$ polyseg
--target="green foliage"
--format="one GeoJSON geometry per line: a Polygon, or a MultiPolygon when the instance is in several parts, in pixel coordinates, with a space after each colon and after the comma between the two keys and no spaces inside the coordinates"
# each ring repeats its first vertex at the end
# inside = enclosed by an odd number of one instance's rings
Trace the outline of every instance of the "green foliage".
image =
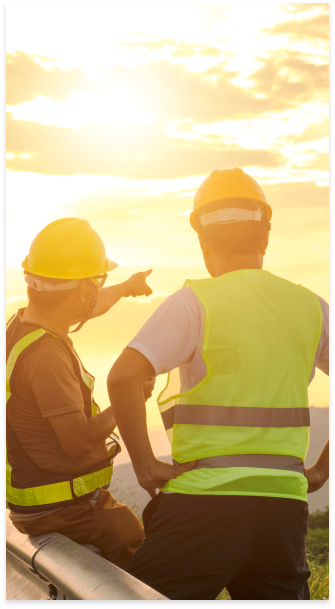
{"type": "Polygon", "coordinates": [[[308,522],[308,528],[311,529],[329,529],[329,507],[327,507],[322,513],[318,510],[309,515],[308,522]]]}
{"type": "Polygon", "coordinates": [[[329,600],[329,565],[327,561],[321,564],[317,561],[312,561],[308,560],[310,571],[311,569],[311,575],[309,580],[309,584],[311,600],[329,600]]]}
{"type": "Polygon", "coordinates": [[[308,560],[312,561],[317,560],[321,564],[323,564],[329,560],[329,529],[309,529],[307,534],[306,551],[307,556],[308,560]]]}

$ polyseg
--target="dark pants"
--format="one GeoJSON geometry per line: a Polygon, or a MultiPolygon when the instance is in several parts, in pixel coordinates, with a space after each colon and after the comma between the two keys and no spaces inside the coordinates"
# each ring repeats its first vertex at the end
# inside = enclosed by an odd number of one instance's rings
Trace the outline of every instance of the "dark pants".
{"type": "Polygon", "coordinates": [[[267,497],[227,496],[205,496],[161,493],[150,502],[143,513],[146,538],[132,559],[127,571],[172,600],[214,600],[225,586],[233,600],[310,600],[308,582],[310,573],[306,560],[305,552],[308,512],[308,503],[297,500],[267,497]]]}

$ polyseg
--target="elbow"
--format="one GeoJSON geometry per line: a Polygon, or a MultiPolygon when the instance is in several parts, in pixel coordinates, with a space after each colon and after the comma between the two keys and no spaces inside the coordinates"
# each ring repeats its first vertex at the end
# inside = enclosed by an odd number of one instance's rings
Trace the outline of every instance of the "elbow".
{"type": "Polygon", "coordinates": [[[118,359],[111,369],[108,375],[107,382],[107,386],[109,394],[110,395],[116,391],[121,388],[128,384],[129,380],[129,375],[125,375],[123,371],[118,364],[118,359]]]}
{"type": "Polygon", "coordinates": [[[88,440],[86,441],[81,438],[79,443],[72,442],[72,444],[67,446],[63,446],[64,451],[70,458],[75,459],[79,459],[84,457],[92,451],[94,447],[92,442],[88,440]]]}

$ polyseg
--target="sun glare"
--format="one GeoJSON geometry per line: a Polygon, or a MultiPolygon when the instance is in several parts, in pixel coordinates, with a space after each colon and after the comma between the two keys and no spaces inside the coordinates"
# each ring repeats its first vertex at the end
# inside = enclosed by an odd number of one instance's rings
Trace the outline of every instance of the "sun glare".
{"type": "MultiPolygon", "coordinates": [[[[188,223],[194,194],[202,180],[215,168],[241,167],[260,182],[273,209],[271,241],[266,258],[267,269],[305,286],[328,298],[328,111],[328,4],[219,3],[146,3],[110,3],[10,3],[7,7],[7,261],[14,279],[8,285],[8,306],[15,307],[26,290],[19,267],[35,234],[54,219],[71,216],[87,218],[103,237],[107,250],[120,266],[113,277],[126,279],[124,268],[155,267],[152,279],[156,294],[167,294],[179,288],[187,276],[207,276],[196,235],[188,223]],[[41,23],[53,24],[50,28],[39,27],[41,23]]],[[[319,404],[327,403],[327,387],[321,380],[319,404]]],[[[149,311],[160,299],[153,299],[147,307],[141,302],[141,311],[149,311]]]]}

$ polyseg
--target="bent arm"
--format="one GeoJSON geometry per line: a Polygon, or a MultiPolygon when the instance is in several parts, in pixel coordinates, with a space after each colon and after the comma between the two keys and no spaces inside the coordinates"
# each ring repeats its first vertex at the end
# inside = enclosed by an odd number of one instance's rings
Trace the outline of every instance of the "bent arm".
{"type": "Polygon", "coordinates": [[[148,378],[155,376],[155,372],[150,362],[140,353],[136,349],[126,348],[114,364],[109,374],[107,382],[108,390],[115,418],[121,435],[124,441],[132,461],[135,471],[142,470],[154,457],[147,431],[145,400],[143,392],[143,385],[148,378]]]}
{"type": "Polygon", "coordinates": [[[321,451],[321,452],[315,464],[310,467],[305,469],[304,472],[308,482],[308,493],[314,492],[320,489],[325,483],[329,477],[329,439],[321,451]]]}
{"type": "Polygon", "coordinates": [[[111,406],[93,417],[87,418],[83,411],[78,411],[63,415],[55,416],[48,419],[58,439],[64,452],[73,458],[80,458],[91,452],[100,443],[107,439],[116,427],[116,425],[111,406]]]}
{"type": "Polygon", "coordinates": [[[153,498],[156,494],[156,489],[162,487],[167,480],[174,478],[189,470],[194,466],[195,462],[178,465],[171,465],[157,460],[153,453],[148,434],[146,418],[145,400],[143,390],[143,385],[147,378],[155,375],[155,370],[147,358],[135,349],[127,347],[113,366],[109,374],[107,383],[110,399],[117,424],[130,456],[139,483],[153,498]]]}

